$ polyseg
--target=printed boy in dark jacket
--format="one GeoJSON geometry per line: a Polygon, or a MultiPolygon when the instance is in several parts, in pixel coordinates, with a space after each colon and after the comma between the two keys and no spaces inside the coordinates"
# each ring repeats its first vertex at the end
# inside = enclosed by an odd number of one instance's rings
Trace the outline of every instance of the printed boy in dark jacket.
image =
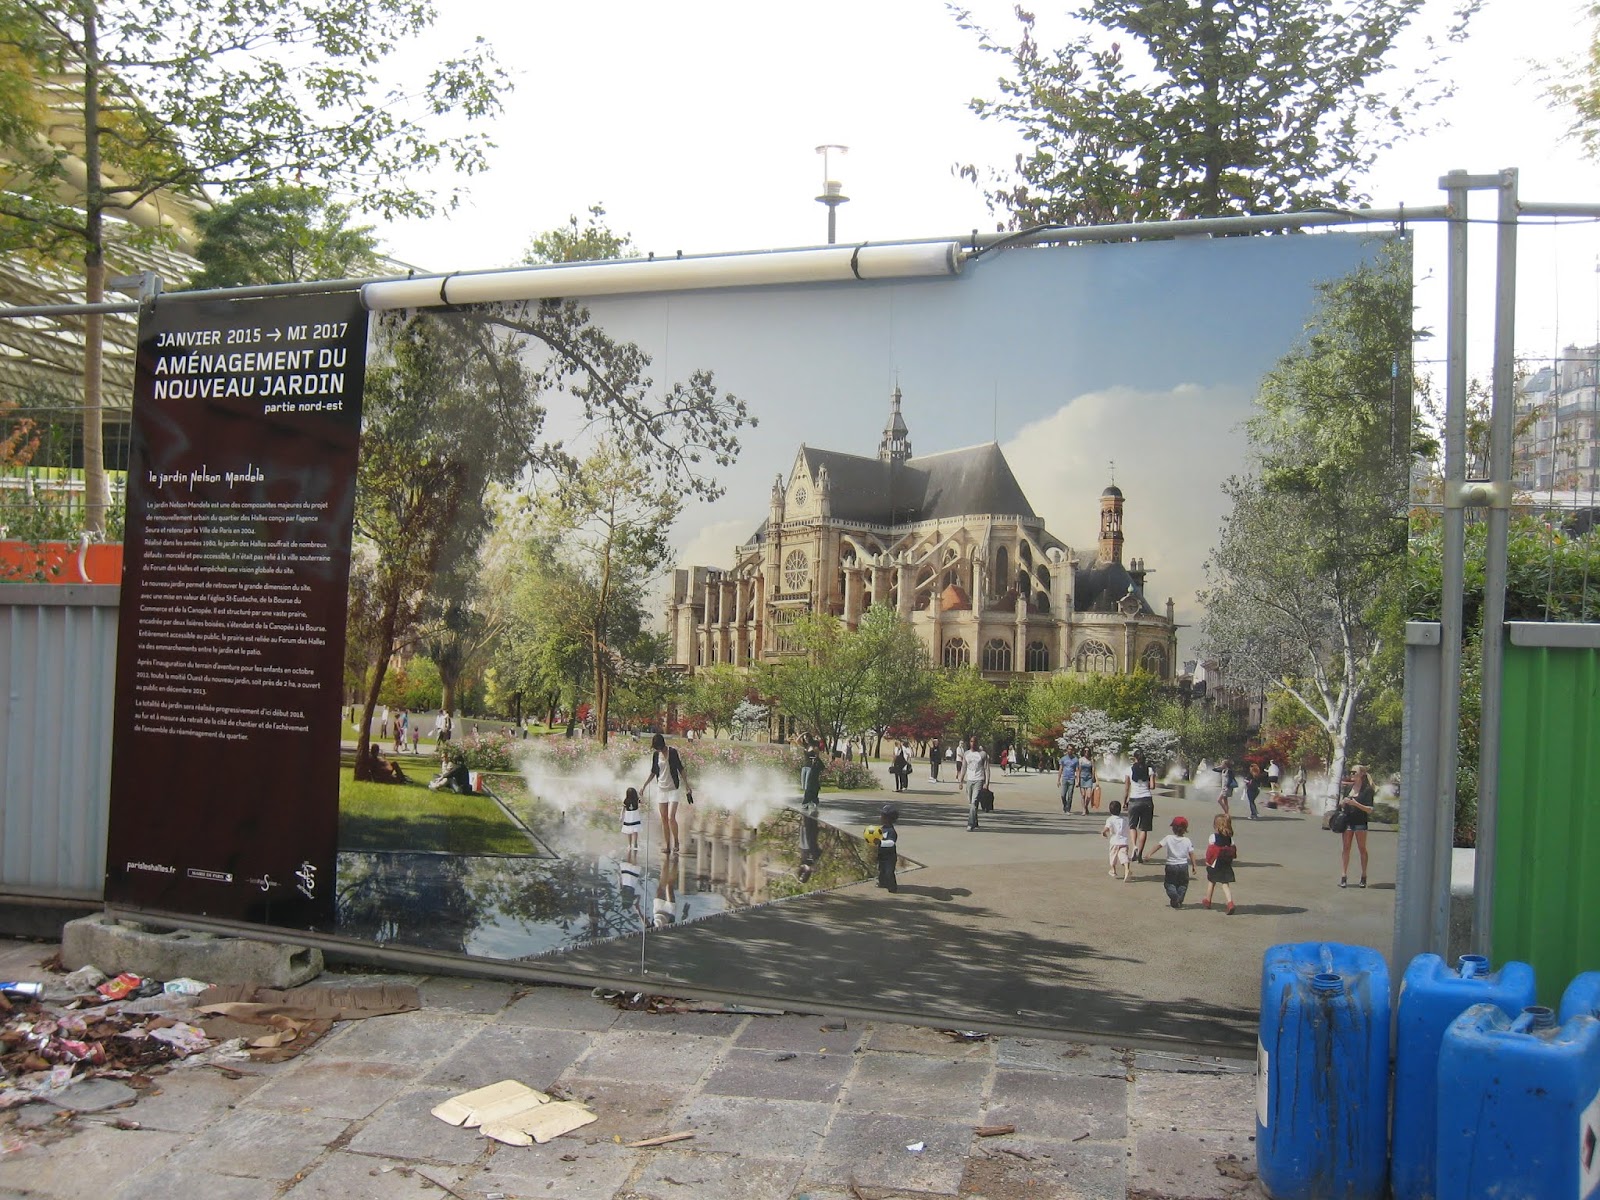
{"type": "Polygon", "coordinates": [[[895,823],[900,815],[896,805],[889,804],[882,807],[880,819],[881,837],[877,848],[878,875],[877,886],[885,888],[892,893],[897,891],[896,867],[897,863],[897,834],[895,823]]]}

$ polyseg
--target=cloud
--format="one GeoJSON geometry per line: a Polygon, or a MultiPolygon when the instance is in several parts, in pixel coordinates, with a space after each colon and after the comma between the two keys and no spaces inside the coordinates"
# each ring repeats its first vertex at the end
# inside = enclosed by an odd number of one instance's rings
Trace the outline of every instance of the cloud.
{"type": "MultiPolygon", "coordinates": [[[[1244,387],[1183,384],[1162,392],[1116,387],[1072,396],[1053,413],[1026,425],[1001,447],[1035,512],[1088,563],[1096,555],[1100,493],[1113,478],[1125,494],[1124,558],[1143,558],[1151,572],[1147,587],[1153,606],[1160,612],[1169,595],[1175,602],[1181,656],[1192,657],[1202,613],[1195,595],[1204,584],[1203,564],[1215,542],[1227,506],[1220,483],[1250,468],[1242,423],[1251,413],[1252,394],[1244,387]]],[[[766,491],[749,498],[748,515],[695,528],[680,527],[679,565],[732,566],[734,547],[745,542],[765,514],[766,491]]]]}
{"type": "Polygon", "coordinates": [[[727,569],[733,566],[735,549],[747,542],[765,515],[765,496],[753,497],[751,516],[712,523],[694,530],[688,540],[680,545],[677,561],[680,566],[701,565],[727,569]]]}
{"type": "Polygon", "coordinates": [[[1035,512],[1087,562],[1096,555],[1100,493],[1113,479],[1124,494],[1124,559],[1142,557],[1151,571],[1147,594],[1159,612],[1169,595],[1175,602],[1180,629],[1180,655],[1192,656],[1201,612],[1195,594],[1204,584],[1203,564],[1214,544],[1227,506],[1220,484],[1229,476],[1249,470],[1248,449],[1241,426],[1251,411],[1252,395],[1241,387],[1182,384],[1163,392],[1117,387],[1074,396],[1048,417],[1028,424],[1002,448],[1035,512]]]}

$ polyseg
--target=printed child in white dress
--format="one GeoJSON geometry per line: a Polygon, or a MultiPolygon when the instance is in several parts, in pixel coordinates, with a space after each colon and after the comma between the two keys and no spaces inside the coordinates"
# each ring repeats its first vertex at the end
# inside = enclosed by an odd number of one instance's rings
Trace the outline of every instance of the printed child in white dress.
{"type": "Polygon", "coordinates": [[[1124,873],[1121,877],[1125,883],[1131,876],[1131,865],[1129,859],[1129,843],[1126,820],[1121,814],[1121,801],[1114,800],[1110,802],[1109,814],[1102,831],[1102,836],[1109,839],[1108,849],[1110,869],[1107,873],[1114,877],[1118,876],[1117,868],[1120,861],[1124,873]]]}
{"type": "Polygon", "coordinates": [[[628,787],[625,793],[622,816],[622,829],[627,838],[628,847],[630,851],[636,850],[642,826],[642,813],[640,796],[636,788],[628,787]]]}

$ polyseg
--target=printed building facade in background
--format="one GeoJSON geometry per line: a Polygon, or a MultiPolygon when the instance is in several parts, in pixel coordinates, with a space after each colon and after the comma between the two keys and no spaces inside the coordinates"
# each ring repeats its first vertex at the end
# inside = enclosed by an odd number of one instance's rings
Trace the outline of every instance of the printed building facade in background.
{"type": "Polygon", "coordinates": [[[1544,365],[1521,381],[1517,391],[1514,448],[1514,476],[1517,488],[1528,491],[1579,492],[1591,505],[1600,486],[1600,370],[1600,344],[1586,347],[1568,345],[1558,359],[1544,365]]]}
{"type": "Polygon", "coordinates": [[[1048,531],[1029,503],[997,443],[914,457],[897,387],[876,457],[800,447],[787,479],[776,478],[767,516],[727,569],[694,566],[676,571],[667,607],[674,664],[691,669],[721,663],[744,667],[795,651],[785,632],[802,613],[828,613],[853,628],[873,604],[889,605],[918,632],[936,666],[977,668],[991,678],[1068,670],[1124,674],[1139,668],[1170,682],[1176,667],[1176,627],[1172,599],[1158,613],[1146,597],[1148,570],[1141,558],[1124,561],[1124,493],[1112,484],[1100,496],[1097,547],[1079,552],[1048,531]]]}

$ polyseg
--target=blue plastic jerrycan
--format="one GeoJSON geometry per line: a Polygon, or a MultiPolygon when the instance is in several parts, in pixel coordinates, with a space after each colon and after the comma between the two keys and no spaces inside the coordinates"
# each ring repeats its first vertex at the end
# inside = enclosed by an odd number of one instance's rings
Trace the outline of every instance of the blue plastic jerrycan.
{"type": "Polygon", "coordinates": [[[1558,1013],[1558,1022],[1564,1025],[1575,1016],[1586,1015],[1600,1018],[1600,972],[1585,972],[1576,976],[1564,992],[1558,1013]]]}
{"type": "Polygon", "coordinates": [[[1390,997],[1387,965],[1382,954],[1369,948],[1329,943],[1281,944],[1267,949],[1263,963],[1257,1085],[1257,1166],[1259,1179],[1273,1200],[1378,1200],[1384,1193],[1387,1163],[1390,997]]]}
{"type": "Polygon", "coordinates": [[[1583,1014],[1559,1025],[1551,1009],[1532,1005],[1513,1017],[1492,1004],[1470,1007],[1447,1030],[1440,1050],[1437,1140],[1437,1193],[1441,1200],[1591,1200],[1600,1195],[1600,1020],[1583,1014]]]}
{"type": "Polygon", "coordinates": [[[1535,975],[1530,965],[1514,961],[1491,973],[1487,957],[1464,954],[1453,969],[1439,955],[1423,954],[1413,959],[1403,975],[1395,1018],[1396,1042],[1390,1183],[1395,1200],[1434,1200],[1439,1051],[1447,1028],[1462,1013],[1475,1004],[1492,1004],[1512,1015],[1535,1003],[1535,975]]]}

